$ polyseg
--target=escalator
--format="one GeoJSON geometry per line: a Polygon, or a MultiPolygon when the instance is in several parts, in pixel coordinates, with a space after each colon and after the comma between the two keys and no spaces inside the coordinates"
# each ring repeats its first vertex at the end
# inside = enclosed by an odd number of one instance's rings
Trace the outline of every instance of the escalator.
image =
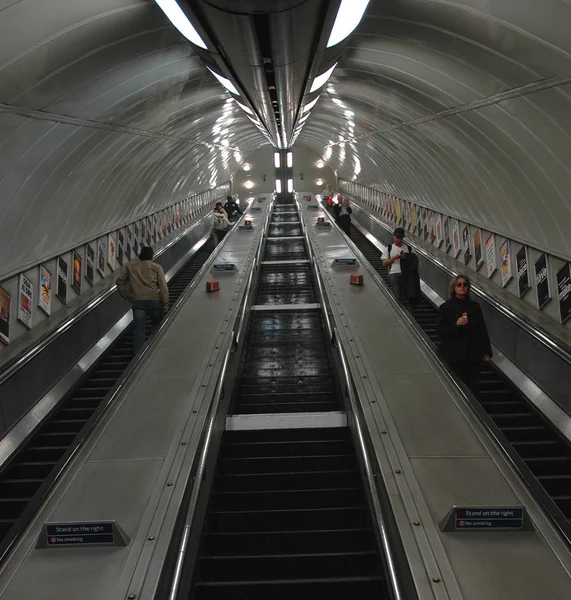
{"type": "MultiPolygon", "coordinates": [[[[224,431],[204,523],[189,597],[198,600],[315,598],[322,594],[333,600],[350,597],[381,600],[393,598],[371,518],[357,456],[349,427],[298,428],[224,431]]],[[[274,205],[243,355],[230,410],[235,415],[276,415],[340,411],[341,401],[317,297],[306,244],[295,204],[274,205]]]]}
{"type": "MultiPolygon", "coordinates": [[[[78,447],[89,432],[90,420],[119,379],[133,358],[132,349],[132,324],[102,356],[81,381],[63,400],[43,424],[33,434],[0,473],[0,560],[4,558],[10,548],[31,519],[71,453],[78,447]]],[[[214,250],[210,240],[199,249],[169,282],[170,306],[174,304],[191,282],[214,250]]]]}
{"type": "MultiPolygon", "coordinates": [[[[509,445],[536,479],[556,507],[554,512],[551,505],[545,507],[550,513],[561,511],[553,515],[556,521],[566,528],[571,518],[571,445],[533,405],[490,363],[482,363],[478,388],[471,390],[481,407],[499,430],[509,445]]],[[[438,349],[439,341],[436,328],[437,308],[430,300],[423,296],[419,304],[411,307],[411,314],[436,347],[438,349]]],[[[386,283],[389,286],[388,268],[382,265],[379,249],[372,244],[358,229],[351,226],[351,239],[386,283]]]]}

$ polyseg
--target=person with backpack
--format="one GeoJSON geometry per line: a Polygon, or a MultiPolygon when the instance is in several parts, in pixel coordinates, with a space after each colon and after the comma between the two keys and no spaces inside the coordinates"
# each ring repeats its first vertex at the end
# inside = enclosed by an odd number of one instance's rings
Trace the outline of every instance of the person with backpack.
{"type": "Polygon", "coordinates": [[[226,211],[229,221],[234,222],[238,220],[243,213],[231,195],[226,196],[226,203],[224,206],[224,210],[226,211]]]}
{"type": "Polygon", "coordinates": [[[394,230],[393,237],[393,244],[388,245],[381,257],[384,266],[389,266],[389,277],[392,289],[395,296],[400,302],[407,303],[408,297],[403,275],[402,263],[406,261],[411,251],[410,247],[403,243],[405,233],[403,228],[399,227],[394,230]]]}
{"type": "Polygon", "coordinates": [[[169,291],[162,266],[152,261],[154,253],[152,247],[144,245],[139,255],[139,262],[125,266],[116,281],[119,295],[132,303],[134,327],[133,336],[133,353],[137,354],[145,342],[147,317],[151,319],[154,328],[162,321],[164,314],[168,311],[169,291]]]}
{"type": "Polygon", "coordinates": [[[470,296],[471,282],[465,275],[459,275],[451,279],[449,286],[449,299],[439,307],[437,325],[437,331],[441,341],[440,352],[445,360],[450,364],[452,368],[471,390],[475,392],[479,381],[481,363],[489,361],[492,356],[492,348],[487,328],[481,308],[470,296]]]}
{"type": "Polygon", "coordinates": [[[351,216],[352,210],[347,199],[344,200],[341,196],[338,196],[338,202],[333,208],[334,215],[337,223],[343,232],[349,237],[351,237],[350,233],[351,221],[351,216]]]}
{"type": "Polygon", "coordinates": [[[212,233],[214,240],[216,246],[222,241],[232,225],[228,218],[227,214],[223,207],[221,202],[217,202],[213,214],[213,218],[212,233]]]}

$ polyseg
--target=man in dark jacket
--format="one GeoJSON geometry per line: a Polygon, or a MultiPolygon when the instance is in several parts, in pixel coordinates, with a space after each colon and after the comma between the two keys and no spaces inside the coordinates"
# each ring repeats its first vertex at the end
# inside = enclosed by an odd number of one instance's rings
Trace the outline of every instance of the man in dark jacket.
{"type": "Polygon", "coordinates": [[[242,214],[243,214],[237,203],[234,200],[231,195],[228,195],[226,199],[226,204],[224,205],[224,209],[226,212],[230,221],[233,222],[237,221],[242,214]]]}
{"type": "Polygon", "coordinates": [[[346,235],[350,237],[351,217],[352,210],[347,199],[343,200],[341,196],[338,197],[338,202],[333,208],[334,215],[337,223],[342,230],[346,235]]]}

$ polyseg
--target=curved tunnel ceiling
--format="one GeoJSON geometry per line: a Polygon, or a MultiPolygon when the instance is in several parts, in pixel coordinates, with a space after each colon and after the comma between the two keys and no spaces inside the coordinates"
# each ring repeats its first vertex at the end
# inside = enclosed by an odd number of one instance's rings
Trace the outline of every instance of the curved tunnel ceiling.
{"type": "Polygon", "coordinates": [[[267,142],[199,60],[152,0],[0,0],[0,278],[172,203],[228,180],[247,155],[267,142]]]}
{"type": "MultiPolygon", "coordinates": [[[[571,257],[571,209],[566,196],[571,187],[570,133],[571,53],[571,6],[564,0],[373,0],[296,142],[326,157],[340,177],[356,180],[565,257],[571,257]]],[[[241,162],[267,142],[197,58],[189,45],[170,24],[153,0],[0,0],[0,278],[190,195],[229,180],[241,162]]]]}
{"type": "Polygon", "coordinates": [[[372,0],[364,17],[297,141],[327,155],[338,176],[369,185],[567,258],[571,257],[571,203],[568,197],[571,190],[571,5],[563,0],[372,0]]]}

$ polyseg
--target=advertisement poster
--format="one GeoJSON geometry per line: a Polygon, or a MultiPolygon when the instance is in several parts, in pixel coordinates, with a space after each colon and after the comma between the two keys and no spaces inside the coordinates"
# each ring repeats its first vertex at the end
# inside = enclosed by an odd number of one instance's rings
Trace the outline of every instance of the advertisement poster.
{"type": "Polygon", "coordinates": [[[155,237],[154,226],[154,221],[153,217],[149,217],[148,219],[147,228],[147,244],[148,246],[152,246],[154,235],[155,237]]]}
{"type": "Polygon", "coordinates": [[[116,260],[117,250],[115,238],[110,233],[108,236],[107,263],[113,272],[117,268],[116,260]]]}
{"type": "Polygon", "coordinates": [[[8,344],[10,340],[10,321],[11,299],[11,295],[7,291],[0,287],[0,340],[6,344],[8,344]]]}
{"type": "Polygon", "coordinates": [[[132,230],[130,225],[126,229],[126,238],[125,257],[126,261],[130,261],[131,260],[132,238],[132,230]]]}
{"type": "Polygon", "coordinates": [[[52,279],[51,272],[42,264],[39,265],[39,295],[38,306],[49,316],[51,313],[52,285],[52,279]]]}
{"type": "Polygon", "coordinates": [[[551,299],[549,285],[549,275],[546,254],[542,254],[538,260],[534,264],[535,274],[537,297],[538,309],[541,309],[551,299]]]}
{"type": "Polygon", "coordinates": [[[75,291],[79,294],[81,294],[82,268],[82,259],[80,254],[75,250],[73,252],[73,271],[72,286],[75,291]]]}
{"type": "Polygon", "coordinates": [[[490,234],[485,244],[486,253],[487,275],[489,279],[497,269],[497,264],[495,242],[495,234],[490,234]]]}
{"type": "Polygon", "coordinates": [[[95,249],[91,243],[86,244],[86,261],[85,278],[91,287],[94,282],[95,249]]]}
{"type": "Polygon", "coordinates": [[[445,251],[448,252],[452,245],[451,240],[450,224],[450,220],[447,216],[444,221],[444,235],[445,251]]]}
{"type": "Polygon", "coordinates": [[[473,238],[474,248],[474,253],[476,265],[476,271],[480,268],[484,262],[482,251],[482,239],[481,230],[477,229],[476,233],[475,233],[473,238]]]}
{"type": "Polygon", "coordinates": [[[133,252],[136,258],[139,254],[139,230],[138,223],[135,223],[133,227],[133,235],[132,246],[133,252]]]}
{"type": "Polygon", "coordinates": [[[120,266],[122,266],[124,261],[124,235],[123,230],[119,230],[117,234],[117,261],[120,266]]]}
{"type": "Polygon", "coordinates": [[[156,242],[158,238],[158,215],[156,214],[152,216],[153,224],[153,241],[156,242]]]}
{"type": "Polygon", "coordinates": [[[529,276],[529,264],[527,252],[527,249],[524,245],[517,254],[516,258],[517,264],[517,280],[519,297],[521,297],[530,289],[529,276]]]}
{"type": "Polygon", "coordinates": [[[511,246],[510,242],[507,238],[500,248],[500,267],[501,273],[502,287],[505,287],[512,277],[511,252],[511,246]]]}
{"type": "Polygon", "coordinates": [[[571,316],[571,276],[569,263],[567,263],[558,271],[556,276],[557,282],[558,299],[560,312],[560,317],[561,323],[565,323],[571,316]]]}
{"type": "Polygon", "coordinates": [[[147,244],[147,231],[146,220],[147,219],[143,218],[140,223],[141,223],[141,236],[140,240],[141,248],[147,244]]]}
{"type": "Polygon", "coordinates": [[[163,237],[163,217],[161,212],[159,212],[157,216],[157,234],[159,240],[163,237]]]}
{"type": "Polygon", "coordinates": [[[428,214],[426,210],[424,208],[423,213],[424,234],[424,239],[427,240],[429,236],[429,223],[428,214]]]}
{"type": "Polygon", "coordinates": [[[404,221],[403,225],[408,228],[410,223],[410,204],[409,202],[405,202],[404,211],[404,221]]]}
{"type": "Polygon", "coordinates": [[[464,264],[467,265],[471,258],[470,240],[469,235],[469,226],[465,225],[462,232],[463,245],[464,255],[464,264]]]}
{"type": "Polygon", "coordinates": [[[396,202],[396,218],[397,224],[401,224],[402,218],[402,210],[401,201],[397,199],[396,202]]]}
{"type": "Polygon", "coordinates": [[[442,219],[442,215],[438,214],[435,220],[435,232],[436,244],[438,248],[442,244],[443,238],[442,219]]]}
{"type": "Polygon", "coordinates": [[[106,259],[107,245],[105,239],[102,238],[98,240],[97,263],[97,269],[103,278],[105,276],[105,269],[106,259]]]}
{"type": "Polygon", "coordinates": [[[415,204],[411,204],[410,212],[411,214],[411,231],[413,232],[416,230],[417,226],[416,206],[415,204]]]}
{"type": "Polygon", "coordinates": [[[429,222],[429,240],[431,243],[434,242],[435,238],[435,221],[434,214],[431,210],[431,212],[429,212],[428,224],[429,222]]]}
{"type": "Polygon", "coordinates": [[[168,209],[165,210],[166,224],[166,232],[167,234],[171,234],[172,230],[172,220],[171,211],[168,209]]]}
{"type": "Polygon", "coordinates": [[[453,254],[455,258],[457,257],[460,252],[461,247],[460,243],[460,239],[459,222],[455,219],[452,229],[452,238],[453,254]]]}
{"type": "Polygon", "coordinates": [[[19,276],[19,289],[18,310],[17,319],[29,329],[32,329],[33,305],[33,285],[32,281],[22,274],[19,276]]]}
{"type": "Polygon", "coordinates": [[[179,205],[177,204],[175,208],[175,214],[176,212],[175,221],[177,229],[180,226],[181,222],[179,205]]]}
{"type": "Polygon", "coordinates": [[[62,301],[65,305],[67,301],[68,275],[68,264],[62,257],[58,257],[57,261],[56,280],[57,281],[56,296],[62,301]]]}

